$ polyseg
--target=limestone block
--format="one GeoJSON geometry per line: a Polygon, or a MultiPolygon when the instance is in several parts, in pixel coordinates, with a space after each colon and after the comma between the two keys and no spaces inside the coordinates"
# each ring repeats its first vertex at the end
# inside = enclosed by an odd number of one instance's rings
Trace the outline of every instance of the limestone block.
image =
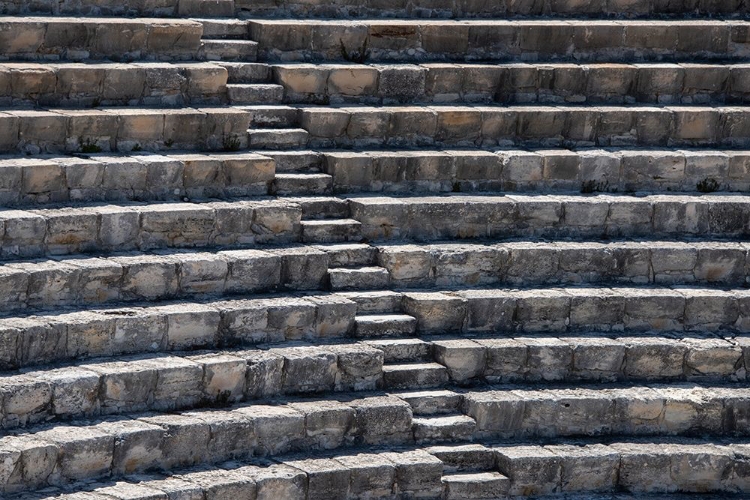
{"type": "Polygon", "coordinates": [[[618,340],[626,345],[625,374],[631,378],[653,379],[660,378],[671,378],[683,376],[683,364],[687,351],[687,346],[671,339],[656,337],[623,337],[618,340]]]}
{"type": "Polygon", "coordinates": [[[357,303],[344,297],[328,296],[310,296],[306,299],[316,304],[315,330],[318,337],[341,337],[351,332],[354,326],[354,320],[357,310],[357,303]]]}
{"type": "Polygon", "coordinates": [[[405,102],[412,99],[422,97],[425,93],[425,82],[426,70],[420,66],[412,65],[391,65],[387,66],[375,66],[378,72],[378,96],[387,101],[394,102],[405,102]]]}
{"type": "Polygon", "coordinates": [[[243,415],[232,411],[224,411],[209,410],[205,411],[195,411],[184,413],[186,415],[198,418],[207,423],[210,430],[210,436],[205,459],[210,462],[218,462],[233,459],[251,457],[257,445],[257,440],[253,423],[243,415]]]}
{"type": "Polygon", "coordinates": [[[346,441],[350,440],[354,431],[355,410],[343,403],[335,401],[320,401],[318,402],[303,402],[291,403],[290,407],[305,415],[305,423],[306,441],[310,447],[325,449],[333,449],[342,445],[346,441]]]}
{"type": "Polygon", "coordinates": [[[290,460],[281,463],[300,470],[307,475],[307,498],[312,499],[344,499],[349,498],[349,487],[350,475],[348,470],[340,463],[332,459],[320,458],[316,459],[290,460]]]}
{"type": "Polygon", "coordinates": [[[203,398],[204,379],[203,366],[193,360],[170,356],[157,356],[142,361],[147,365],[151,365],[155,368],[157,375],[157,381],[154,393],[153,409],[170,410],[189,407],[199,404],[203,398]]]}
{"type": "Polygon", "coordinates": [[[282,386],[284,378],[284,357],[279,354],[266,351],[255,350],[238,353],[247,361],[246,376],[246,393],[248,398],[254,399],[272,397],[282,393],[282,386]]]}
{"type": "Polygon", "coordinates": [[[349,470],[350,477],[349,492],[353,498],[366,498],[369,494],[376,497],[390,495],[393,491],[395,479],[395,464],[380,454],[373,454],[361,453],[356,455],[336,456],[336,460],[349,470]]]}
{"type": "Polygon", "coordinates": [[[540,446],[510,446],[495,448],[499,470],[511,479],[510,495],[518,495],[551,494],[559,491],[561,486],[561,458],[551,451],[540,446]]]}
{"type": "Polygon", "coordinates": [[[609,491],[616,486],[617,477],[619,466],[619,454],[607,446],[598,444],[584,446],[568,445],[556,445],[546,446],[545,449],[559,456],[561,460],[561,491],[609,491]]]}
{"type": "Polygon", "coordinates": [[[66,417],[88,415],[95,413],[98,409],[99,385],[100,379],[99,375],[91,371],[75,367],[68,367],[46,371],[41,378],[49,383],[51,390],[52,413],[66,417]]]}
{"type": "Polygon", "coordinates": [[[460,383],[482,375],[485,370],[487,355],[487,350],[485,346],[480,343],[467,339],[447,339],[445,340],[436,340],[432,342],[434,355],[437,362],[447,367],[452,380],[460,383]]]}
{"type": "Polygon", "coordinates": [[[223,293],[228,272],[228,265],[227,261],[209,252],[177,253],[180,258],[179,271],[178,279],[180,292],[184,294],[194,294],[198,295],[211,294],[219,294],[223,293]]]}
{"type": "Polygon", "coordinates": [[[308,346],[300,346],[281,349],[276,352],[284,357],[284,372],[283,391],[290,394],[331,390],[334,386],[337,372],[337,355],[322,348],[308,346]]]}
{"type": "Polygon", "coordinates": [[[453,331],[462,331],[467,311],[467,301],[461,297],[438,293],[408,293],[403,296],[402,305],[404,312],[417,318],[417,328],[420,333],[441,333],[453,331]]]}
{"type": "Polygon", "coordinates": [[[32,424],[42,421],[50,417],[53,393],[51,384],[46,380],[29,375],[14,375],[6,378],[0,386],[0,392],[3,402],[3,427],[10,428],[32,424]]]}
{"type": "Polygon", "coordinates": [[[442,489],[441,481],[443,464],[439,459],[422,450],[415,450],[398,453],[382,453],[381,456],[393,462],[395,469],[395,490],[406,496],[410,496],[414,498],[439,496],[442,489]]]}
{"type": "Polygon", "coordinates": [[[221,317],[220,327],[226,342],[230,344],[246,343],[251,344],[266,341],[267,337],[266,329],[268,316],[268,308],[261,303],[248,300],[235,300],[217,304],[221,317]]]}
{"type": "Polygon", "coordinates": [[[159,414],[151,416],[144,416],[137,420],[160,427],[164,430],[162,445],[162,458],[160,462],[160,467],[169,468],[203,463],[210,437],[210,429],[208,423],[198,417],[179,414],[159,414]]]}
{"type": "Polygon", "coordinates": [[[172,297],[178,295],[177,259],[167,256],[134,254],[115,258],[115,262],[123,267],[122,290],[122,297],[128,299],[148,299],[172,297]]]}
{"type": "Polygon", "coordinates": [[[99,374],[102,388],[100,394],[101,409],[103,413],[118,413],[122,411],[130,411],[147,409],[152,404],[157,381],[157,371],[151,364],[142,362],[143,357],[134,357],[121,360],[115,360],[102,363],[85,363],[81,366],[99,374]]]}
{"type": "Polygon", "coordinates": [[[256,454],[261,455],[277,454],[285,452],[298,446],[305,436],[305,415],[287,406],[276,406],[254,405],[238,408],[235,412],[250,420],[253,424],[258,441],[258,448],[256,454]]]}
{"type": "Polygon", "coordinates": [[[227,279],[226,288],[227,292],[244,292],[268,290],[279,285],[281,281],[281,257],[259,250],[234,250],[218,252],[219,254],[228,261],[229,274],[227,279]]]}
{"type": "Polygon", "coordinates": [[[353,346],[343,345],[332,345],[326,347],[336,355],[337,361],[337,368],[335,384],[336,390],[373,390],[381,379],[384,356],[381,350],[362,345],[353,346]]]}
{"type": "Polygon", "coordinates": [[[357,433],[365,443],[370,444],[403,443],[403,439],[411,439],[412,411],[409,404],[398,398],[387,396],[379,396],[350,401],[346,403],[356,410],[356,425],[357,433]]]}
{"type": "Polygon", "coordinates": [[[288,288],[299,290],[313,290],[322,288],[326,278],[329,265],[329,256],[324,252],[316,249],[305,247],[293,248],[276,249],[271,252],[281,258],[281,272],[280,283],[288,288]]]}
{"type": "Polygon", "coordinates": [[[376,67],[362,66],[348,66],[330,66],[327,83],[327,91],[329,96],[338,95],[355,97],[364,96],[369,96],[375,93],[378,87],[379,72],[376,67]]]}
{"type": "Polygon", "coordinates": [[[161,427],[141,421],[118,417],[108,419],[97,425],[96,429],[114,437],[114,447],[112,469],[116,474],[130,474],[145,470],[151,467],[158,466],[162,460],[162,442],[164,431],[161,427]]]}
{"type": "Polygon", "coordinates": [[[53,443],[58,447],[58,465],[55,471],[47,480],[52,484],[58,484],[69,481],[95,477],[109,474],[112,467],[114,448],[114,436],[93,428],[59,425],[47,430],[36,433],[36,437],[53,443]]]}

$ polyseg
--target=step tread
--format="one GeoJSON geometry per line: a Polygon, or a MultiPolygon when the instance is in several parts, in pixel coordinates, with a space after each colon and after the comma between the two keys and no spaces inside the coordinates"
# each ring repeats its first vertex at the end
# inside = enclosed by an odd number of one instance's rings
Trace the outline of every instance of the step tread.
{"type": "Polygon", "coordinates": [[[395,323],[410,323],[416,321],[415,317],[409,315],[392,313],[394,314],[359,314],[355,317],[355,321],[362,323],[378,324],[394,322],[395,323]]]}
{"type": "Polygon", "coordinates": [[[305,226],[319,227],[338,226],[358,226],[361,224],[359,221],[352,219],[312,219],[308,220],[302,220],[301,224],[305,226]]]}

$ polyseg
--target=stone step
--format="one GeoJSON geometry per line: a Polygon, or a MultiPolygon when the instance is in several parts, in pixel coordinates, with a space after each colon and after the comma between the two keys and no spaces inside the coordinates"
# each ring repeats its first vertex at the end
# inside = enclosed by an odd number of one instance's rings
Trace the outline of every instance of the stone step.
{"type": "Polygon", "coordinates": [[[43,110],[8,109],[0,113],[0,152],[9,153],[22,152],[32,156],[41,153],[84,153],[118,151],[123,153],[173,150],[234,151],[248,147],[246,133],[250,117],[246,112],[228,107],[163,108],[109,107],[77,110],[60,108],[43,110]]]}
{"type": "Polygon", "coordinates": [[[414,338],[379,338],[377,339],[365,340],[364,343],[382,351],[384,356],[384,363],[399,364],[409,362],[429,361],[431,357],[431,347],[430,343],[414,338]]]}
{"type": "Polygon", "coordinates": [[[438,243],[426,245],[405,244],[401,245],[378,245],[377,264],[389,272],[391,286],[399,288],[469,286],[496,284],[527,286],[546,284],[614,283],[629,284],[719,284],[741,286],[748,282],[746,267],[748,260],[748,246],[744,243],[725,241],[667,241],[651,240],[592,242],[557,241],[551,242],[533,240],[495,243],[438,243]]]}
{"type": "MultiPolygon", "coordinates": [[[[197,410],[185,412],[133,414],[126,417],[89,420],[78,426],[66,424],[39,426],[17,434],[0,438],[9,469],[16,471],[23,465],[23,471],[5,475],[1,486],[4,492],[28,491],[48,486],[62,486],[73,481],[116,478],[148,470],[169,470],[246,458],[282,455],[291,451],[308,451],[349,447],[355,438],[368,445],[411,444],[411,413],[407,404],[393,397],[375,396],[349,400],[345,403],[333,401],[321,405],[314,401],[293,401],[276,405],[248,404],[236,405],[220,410],[197,410]]],[[[433,456],[423,452],[408,454],[411,466],[429,461],[436,476],[433,486],[439,491],[442,462],[433,456]]],[[[390,453],[385,456],[398,460],[397,453],[390,453]]],[[[404,483],[401,490],[410,491],[404,483]]]]}
{"type": "Polygon", "coordinates": [[[447,474],[443,475],[442,480],[444,487],[444,498],[447,500],[468,500],[479,499],[490,500],[503,497],[508,494],[510,487],[510,480],[498,472],[493,471],[489,472],[461,473],[447,474]]]}
{"type": "Polygon", "coordinates": [[[4,258],[29,257],[33,256],[138,250],[144,251],[161,248],[226,246],[233,247],[252,245],[256,243],[274,243],[281,244],[299,241],[301,210],[299,205],[279,200],[238,200],[234,202],[166,203],[139,204],[133,203],[80,205],[75,207],[31,210],[0,210],[0,219],[6,225],[0,254],[4,258]]]}
{"type": "Polygon", "coordinates": [[[381,267],[362,267],[358,268],[332,268],[328,269],[328,277],[331,290],[337,291],[379,289],[388,288],[389,284],[389,276],[387,271],[381,267]]]}
{"type": "Polygon", "coordinates": [[[375,247],[366,244],[354,243],[336,243],[334,244],[323,244],[317,245],[314,247],[328,254],[329,260],[330,267],[365,267],[374,265],[376,260],[377,250],[375,247]]]}
{"type": "MultiPolygon", "coordinates": [[[[568,290],[534,290],[514,291],[470,290],[451,296],[434,293],[406,293],[406,308],[420,319],[421,338],[361,339],[381,351],[389,363],[437,361],[450,378],[460,384],[477,380],[491,383],[564,381],[667,380],[744,380],[750,370],[750,341],[740,332],[747,332],[747,294],[739,290],[732,293],[713,290],[679,289],[620,289],[568,290]],[[426,337],[424,329],[440,333],[459,330],[466,321],[464,337],[426,337]],[[705,336],[701,330],[719,331],[716,337],[705,336]],[[423,312],[415,310],[424,303],[423,312]]],[[[258,294],[240,299],[118,304],[73,310],[64,307],[47,311],[27,310],[0,318],[0,370],[90,357],[145,353],[180,348],[178,340],[187,334],[195,346],[207,348],[309,339],[315,341],[353,336],[355,316],[398,310],[403,296],[395,292],[347,292],[328,295],[266,297],[258,294]]],[[[8,285],[6,303],[16,301],[40,300],[38,291],[51,275],[33,269],[18,273],[19,291],[8,285]]],[[[105,282],[91,271],[91,284],[76,290],[87,302],[107,300],[105,282]]]]}
{"type": "Polygon", "coordinates": [[[617,195],[501,195],[493,194],[392,197],[388,196],[349,196],[351,217],[361,223],[361,235],[369,241],[395,241],[399,240],[424,241],[481,238],[541,237],[546,238],[575,237],[648,237],[652,238],[701,236],[738,237],[748,234],[746,202],[750,201],[746,196],[713,194],[695,195],[671,193],[663,195],[642,194],[637,196],[617,195]]]}
{"type": "Polygon", "coordinates": [[[619,440],[606,445],[588,442],[563,442],[545,445],[527,444],[492,445],[485,447],[486,455],[497,458],[512,477],[502,475],[495,470],[467,473],[440,472],[441,456],[477,453],[474,444],[419,448],[409,447],[395,451],[357,448],[319,454],[305,460],[294,454],[280,455],[275,461],[239,460],[200,469],[178,469],[171,474],[127,475],[116,481],[95,483],[79,482],[63,488],[47,487],[33,499],[90,500],[120,499],[147,500],[158,498],[222,498],[229,495],[241,498],[283,498],[291,500],[310,498],[386,498],[395,490],[410,498],[495,499],[508,497],[502,491],[543,499],[560,498],[561,494],[572,500],[614,500],[651,499],[674,500],[733,498],[735,493],[746,488],[745,458],[747,445],[746,441],[728,442],[691,439],[687,440],[619,440]],[[691,493],[666,493],[675,491],[695,492],[691,493]]]}
{"type": "Polygon", "coordinates": [[[316,173],[321,171],[322,156],[317,152],[306,150],[301,150],[297,151],[263,151],[264,155],[274,159],[276,166],[276,171],[280,173],[316,173]]]}
{"type": "Polygon", "coordinates": [[[195,302],[188,300],[176,302],[114,304],[108,307],[75,309],[63,308],[41,311],[22,311],[20,316],[10,315],[0,318],[0,369],[4,370],[90,358],[173,351],[188,348],[218,348],[222,346],[255,346],[262,344],[304,340],[318,341],[348,338],[353,328],[358,304],[339,295],[311,295],[297,296],[288,294],[284,296],[255,296],[195,302]]]}
{"type": "Polygon", "coordinates": [[[282,290],[321,290],[326,286],[329,263],[328,254],[309,246],[293,246],[285,248],[206,251],[164,251],[154,254],[127,253],[100,257],[75,256],[50,260],[15,261],[0,265],[0,288],[9,294],[0,299],[0,311],[13,311],[21,309],[69,305],[93,305],[111,302],[154,301],[181,298],[214,297],[225,295],[244,295],[282,290]]]}
{"type": "Polygon", "coordinates": [[[200,41],[200,47],[198,51],[198,58],[210,61],[227,61],[256,62],[258,55],[258,45],[255,41],[245,40],[221,39],[223,38],[211,39],[205,38],[200,41]]]}
{"type": "Polygon", "coordinates": [[[454,291],[410,291],[402,293],[401,307],[403,312],[417,318],[417,331],[420,336],[427,334],[502,332],[546,333],[581,332],[673,332],[746,331],[745,302],[747,294],[744,289],[724,290],[684,286],[664,287],[617,287],[580,287],[525,289],[470,289],[454,291]]]}
{"type": "Polygon", "coordinates": [[[92,60],[108,58],[122,60],[145,59],[192,59],[200,48],[203,26],[200,22],[184,19],[62,17],[24,17],[0,16],[0,23],[3,27],[3,58],[19,60],[92,60]]]}
{"type": "Polygon", "coordinates": [[[443,103],[567,103],[618,104],[649,103],[694,105],[713,102],[746,103],[750,98],[746,82],[750,68],[744,64],[664,63],[597,63],[591,64],[518,62],[493,64],[477,63],[368,64],[343,64],[273,63],[274,80],[284,86],[286,102],[314,104],[352,104],[443,103]]]}
{"type": "MultiPolygon", "coordinates": [[[[262,2],[246,0],[236,0],[239,16],[253,18],[257,17],[346,18],[490,18],[526,17],[543,15],[558,17],[631,18],[694,15],[720,15],[724,17],[747,13],[747,5],[735,2],[689,3],[668,4],[651,0],[586,3],[545,1],[539,2],[504,2],[488,4],[464,1],[440,4],[428,4],[407,0],[399,0],[386,5],[373,1],[361,2],[347,1],[333,5],[322,0],[306,1],[262,2]]],[[[389,19],[381,19],[382,24],[389,19]]]]}
{"type": "Polygon", "coordinates": [[[377,315],[358,315],[355,319],[355,335],[362,338],[379,337],[397,337],[414,335],[416,331],[416,320],[414,317],[402,314],[381,314],[377,315]]]}
{"type": "Polygon", "coordinates": [[[747,191],[750,186],[750,155],[737,150],[584,148],[575,150],[561,149],[526,149],[415,151],[347,151],[327,150],[321,151],[323,170],[333,176],[334,191],[338,193],[365,192],[401,192],[548,191],[570,190],[583,193],[649,191],[653,192],[694,191],[747,191]]]}
{"type": "Polygon", "coordinates": [[[596,387],[534,390],[518,389],[511,387],[482,389],[464,394],[463,412],[476,420],[476,439],[541,438],[618,435],[718,435],[722,434],[747,435],[748,429],[741,415],[744,410],[747,389],[736,387],[710,387],[691,384],[674,384],[670,385],[634,386],[624,388],[596,387]]]}
{"type": "Polygon", "coordinates": [[[42,14],[88,16],[121,16],[125,17],[140,16],[169,17],[179,16],[184,17],[194,16],[217,17],[235,17],[234,0],[165,0],[150,3],[129,1],[123,2],[92,0],[42,0],[29,3],[6,0],[0,3],[0,11],[7,14],[42,14]]]}
{"type": "Polygon", "coordinates": [[[522,145],[533,147],[650,146],[670,147],[713,146],[742,147],[750,144],[750,129],[744,125],[747,121],[745,108],[718,106],[574,106],[511,105],[503,106],[477,105],[473,106],[423,105],[419,106],[352,107],[314,106],[301,108],[300,125],[311,134],[309,144],[311,148],[345,147],[486,147],[522,145]]]}
{"type": "Polygon", "coordinates": [[[221,61],[214,64],[224,67],[228,73],[228,83],[269,83],[271,78],[271,68],[268,64],[253,62],[241,62],[221,61]]]}
{"type": "Polygon", "coordinates": [[[306,243],[343,242],[357,242],[361,241],[360,230],[360,223],[352,219],[324,219],[322,220],[307,220],[301,221],[302,241],[306,243]]]}
{"type": "Polygon", "coordinates": [[[332,191],[332,178],[330,175],[321,173],[280,173],[275,176],[272,188],[273,193],[279,196],[303,196],[330,195],[332,191]]]}
{"type": "Polygon", "coordinates": [[[120,155],[101,153],[88,153],[75,156],[51,156],[40,158],[10,156],[0,157],[0,203],[5,207],[52,203],[106,201],[162,201],[206,198],[267,195],[274,176],[274,161],[268,157],[252,153],[168,153],[163,154],[135,153],[120,155]]]}
{"type": "MultiPolygon", "coordinates": [[[[468,338],[420,337],[420,352],[404,351],[403,361],[423,361],[425,350],[431,353],[431,358],[448,369],[451,380],[455,383],[478,381],[490,383],[576,381],[656,381],[675,380],[698,381],[742,381],[748,377],[748,341],[744,336],[735,337],[731,334],[712,336],[696,334],[674,337],[651,334],[625,337],[611,333],[607,335],[593,334],[577,336],[500,336],[496,335],[468,338]]],[[[385,362],[389,362],[389,352],[396,346],[380,345],[368,342],[374,348],[383,349],[385,362]]]]}
{"type": "Polygon", "coordinates": [[[359,312],[363,314],[372,314],[395,313],[401,310],[402,293],[386,290],[379,291],[361,291],[339,292],[335,295],[341,296],[353,301],[357,304],[359,312]]]}
{"type": "Polygon", "coordinates": [[[261,128],[251,128],[247,132],[249,147],[259,149],[275,149],[302,148],[307,145],[309,134],[306,130],[299,128],[271,128],[267,129],[261,128]]]}
{"type": "Polygon", "coordinates": [[[192,104],[221,104],[226,102],[226,89],[227,73],[225,69],[213,63],[179,62],[91,63],[0,63],[0,77],[7,85],[0,100],[1,106],[58,106],[88,108],[102,106],[144,105],[149,106],[182,106],[192,104]]]}
{"type": "MultiPolygon", "coordinates": [[[[203,37],[209,39],[244,39],[248,36],[249,30],[247,21],[236,19],[209,19],[193,19],[203,24],[203,37]]],[[[186,2],[182,1],[186,7],[192,3],[198,9],[206,9],[210,10],[225,9],[231,4],[231,9],[228,13],[214,16],[215,17],[234,18],[234,8],[231,2],[224,0],[193,0],[186,2]]],[[[186,14],[192,16],[201,16],[197,14],[186,14]]]]}
{"type": "Polygon", "coordinates": [[[227,85],[227,92],[230,103],[238,105],[270,103],[281,102],[283,98],[283,87],[275,84],[262,84],[258,83],[246,84],[238,84],[234,83],[227,85]]]}
{"type": "Polygon", "coordinates": [[[453,414],[459,411],[463,402],[463,396],[459,393],[449,390],[427,390],[429,391],[407,392],[396,393],[398,397],[408,402],[412,408],[414,415],[427,416],[432,416],[449,414],[453,414]]]}
{"type": "Polygon", "coordinates": [[[693,61],[698,53],[705,60],[741,60],[747,55],[746,25],[744,21],[703,21],[665,20],[658,21],[606,20],[450,20],[370,19],[342,20],[252,19],[250,23],[250,38],[259,42],[259,57],[265,61],[297,61],[302,60],[363,62],[444,60],[455,61],[488,60],[572,60],[590,62],[635,62],[668,59],[672,61],[693,61]]]}
{"type": "Polygon", "coordinates": [[[424,363],[414,363],[392,364],[383,365],[382,369],[383,379],[383,387],[390,390],[412,389],[438,387],[444,385],[448,382],[448,373],[445,367],[437,363],[426,362],[424,363]]]}
{"type": "Polygon", "coordinates": [[[299,118],[300,110],[296,107],[284,105],[250,105],[246,106],[239,106],[237,107],[249,113],[251,117],[251,126],[258,128],[277,129],[294,129],[299,127],[299,118]]]}
{"type": "MultiPolygon", "coordinates": [[[[343,199],[331,196],[291,196],[282,198],[283,200],[300,205],[302,209],[303,218],[307,221],[319,221],[323,219],[329,219],[327,222],[336,223],[336,221],[330,219],[348,219],[350,214],[348,202],[343,199]]],[[[302,175],[313,175],[315,174],[300,174],[302,175]]]]}
{"type": "Polygon", "coordinates": [[[413,430],[416,442],[420,444],[429,442],[460,441],[471,441],[476,428],[476,423],[473,418],[462,415],[438,415],[440,416],[418,417],[413,418],[413,430]]]}
{"type": "MultiPolygon", "coordinates": [[[[359,344],[334,344],[323,346],[293,343],[260,350],[158,354],[107,358],[78,363],[73,366],[6,375],[2,380],[6,403],[1,422],[4,429],[23,427],[59,419],[86,418],[148,410],[159,411],[183,410],[211,406],[218,407],[247,400],[325,392],[366,391],[375,389],[382,376],[383,355],[377,349],[359,344]]],[[[184,349],[194,347],[194,339],[189,338],[190,332],[184,332],[183,338],[173,339],[173,347],[184,349]]]]}

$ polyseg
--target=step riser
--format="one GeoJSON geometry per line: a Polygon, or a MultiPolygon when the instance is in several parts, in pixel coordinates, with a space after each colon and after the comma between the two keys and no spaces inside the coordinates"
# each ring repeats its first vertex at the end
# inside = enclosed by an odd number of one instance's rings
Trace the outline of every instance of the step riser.
{"type": "Polygon", "coordinates": [[[297,204],[272,201],[241,203],[229,206],[222,202],[198,204],[177,204],[138,206],[109,206],[74,209],[58,212],[5,211],[1,217],[5,225],[2,253],[6,258],[83,253],[136,250],[147,251],[161,248],[229,246],[236,247],[264,243],[284,244],[299,241],[301,209],[297,204]]]}
{"type": "Polygon", "coordinates": [[[729,330],[746,331],[748,327],[746,311],[748,296],[743,290],[726,291],[693,289],[677,287],[673,289],[624,288],[600,289],[556,289],[519,291],[509,290],[466,290],[450,294],[438,292],[408,292],[403,294],[402,307],[405,313],[417,318],[417,331],[421,333],[444,334],[448,332],[532,332],[623,331],[632,332],[655,331],[706,331],[729,330]]]}
{"type": "Polygon", "coordinates": [[[103,151],[116,151],[127,153],[142,151],[189,150],[234,151],[247,147],[246,131],[250,118],[245,112],[230,108],[191,108],[175,110],[114,108],[107,110],[93,110],[82,113],[61,109],[46,111],[7,111],[0,116],[0,152],[24,152],[28,154],[51,153],[87,153],[103,151]]]}
{"type": "Polygon", "coordinates": [[[526,337],[481,339],[437,340],[433,342],[423,337],[430,347],[435,361],[447,368],[451,381],[459,384],[482,380],[490,383],[527,382],[619,381],[716,380],[733,381],[746,379],[749,366],[750,346],[728,339],[708,337],[687,337],[682,340],[645,336],[617,338],[583,337],[578,338],[526,337]]]}
{"type": "Polygon", "coordinates": [[[479,238],[552,237],[648,237],[703,236],[738,237],[750,234],[749,213],[742,198],[727,197],[649,196],[639,197],[611,196],[557,196],[553,198],[513,195],[509,196],[446,196],[437,198],[350,198],[351,217],[361,223],[361,235],[369,241],[407,240],[426,241],[479,238]]]}
{"type": "Polygon", "coordinates": [[[523,64],[495,65],[468,64],[376,65],[278,65],[273,65],[275,81],[284,86],[286,103],[332,104],[353,103],[359,104],[432,103],[585,103],[631,104],[637,102],[666,104],[747,103],[750,99],[746,82],[750,68],[744,65],[713,65],[687,64],[639,65],[619,64],[593,65],[554,64],[542,65],[523,64]]]}
{"type": "Polygon", "coordinates": [[[367,192],[464,192],[501,191],[512,192],[570,190],[584,193],[644,191],[660,192],[675,191],[747,191],[750,187],[750,156],[740,151],[714,151],[706,153],[700,151],[584,150],[575,151],[565,150],[501,150],[494,152],[460,151],[423,153],[417,152],[360,153],[322,152],[324,171],[333,177],[334,191],[338,193],[367,192]]]}
{"type": "Polygon", "coordinates": [[[259,43],[259,57],[266,61],[320,60],[326,61],[361,60],[371,61],[470,60],[562,60],[620,62],[658,60],[668,56],[671,61],[693,61],[698,53],[705,59],[741,59],[747,56],[747,41],[744,23],[735,21],[694,23],[625,21],[616,23],[611,21],[483,21],[405,22],[369,21],[360,23],[335,21],[271,21],[251,20],[250,25],[251,38],[259,43]]]}
{"type": "Polygon", "coordinates": [[[730,0],[718,2],[691,1],[675,3],[650,0],[629,1],[557,2],[552,0],[542,1],[525,1],[478,3],[467,0],[437,4],[415,0],[402,0],[388,2],[387,6],[379,2],[344,2],[333,4],[318,0],[311,2],[261,2],[246,0],[236,0],[239,15],[250,17],[278,17],[365,18],[385,17],[390,18],[504,18],[514,16],[526,16],[551,15],[555,17],[615,17],[634,18],[658,15],[715,15],[719,13],[726,15],[740,15],[747,12],[747,7],[744,3],[730,0]]]}
{"type": "Polygon", "coordinates": [[[6,91],[0,99],[0,105],[6,106],[27,105],[76,107],[88,108],[102,106],[181,106],[201,104],[222,104],[227,101],[226,92],[227,71],[220,66],[199,64],[173,65],[153,63],[139,66],[111,64],[87,65],[15,65],[11,67],[0,67],[0,81],[6,82],[6,91]]]}
{"type": "Polygon", "coordinates": [[[555,147],[628,146],[700,146],[711,145],[738,147],[750,144],[750,130],[746,114],[742,109],[721,107],[700,109],[679,107],[652,108],[618,107],[538,107],[528,106],[488,107],[435,106],[426,108],[398,107],[379,109],[357,108],[302,108],[301,126],[310,133],[309,147],[356,147],[395,146],[399,147],[454,146],[508,147],[514,145],[555,147]]]}
{"type": "Polygon", "coordinates": [[[211,155],[189,154],[163,155],[134,153],[127,157],[91,154],[84,157],[74,157],[33,160],[26,158],[0,160],[0,199],[4,206],[25,206],[36,204],[67,202],[169,200],[175,201],[190,198],[251,196],[268,194],[275,172],[273,159],[253,154],[217,154],[211,155]]]}
{"type": "Polygon", "coordinates": [[[748,282],[748,250],[743,244],[733,244],[704,246],[664,242],[653,243],[589,244],[535,242],[526,244],[508,244],[422,247],[416,245],[385,247],[379,249],[378,264],[389,272],[391,286],[395,288],[423,287],[472,286],[493,284],[526,286],[546,284],[612,283],[631,284],[669,284],[708,283],[740,286],[748,282]]]}
{"type": "Polygon", "coordinates": [[[610,445],[589,445],[584,447],[575,445],[529,446],[496,448],[498,468],[511,478],[510,495],[558,495],[562,493],[588,492],[591,496],[595,492],[624,491],[638,494],[651,493],[660,498],[670,498],[662,495],[671,492],[732,492],[743,491],[746,487],[742,447],[705,445],[698,444],[624,443],[617,442],[610,445]]]}
{"type": "Polygon", "coordinates": [[[0,302],[0,310],[7,312],[31,307],[40,308],[70,305],[93,305],[112,302],[153,301],[187,298],[227,296],[289,290],[323,290],[326,286],[329,261],[327,253],[310,248],[292,249],[279,251],[241,250],[193,255],[189,253],[142,257],[138,256],[115,257],[105,262],[93,262],[85,260],[63,261],[62,265],[41,266],[34,262],[0,266],[0,289],[7,293],[0,302]],[[54,283],[54,290],[49,290],[49,285],[54,283]]]}
{"type": "Polygon", "coordinates": [[[185,17],[231,17],[235,15],[234,0],[162,0],[158,2],[124,2],[92,0],[43,0],[25,3],[10,0],[0,2],[0,9],[3,13],[15,15],[22,14],[86,15],[91,16],[143,16],[166,17],[178,16],[185,17]]]}
{"type": "Polygon", "coordinates": [[[2,17],[0,23],[3,27],[4,58],[28,60],[45,60],[52,59],[79,60],[108,58],[125,59],[145,59],[158,57],[162,59],[191,59],[199,49],[204,28],[200,22],[184,20],[117,19],[101,20],[82,18],[24,18],[2,17]]]}
{"type": "MultiPolygon", "coordinates": [[[[702,401],[689,403],[680,396],[674,396],[680,390],[667,387],[663,389],[613,389],[604,395],[581,389],[574,391],[563,391],[559,394],[517,391],[512,394],[498,393],[497,398],[490,395],[468,396],[464,402],[464,412],[478,422],[475,436],[481,439],[496,438],[584,436],[607,435],[664,435],[744,433],[748,430],[742,414],[745,410],[742,397],[736,400],[721,397],[713,398],[704,392],[702,401]],[[688,413],[683,413],[678,408],[687,403],[688,413]]],[[[693,390],[692,385],[682,389],[686,394],[693,390]]]]}

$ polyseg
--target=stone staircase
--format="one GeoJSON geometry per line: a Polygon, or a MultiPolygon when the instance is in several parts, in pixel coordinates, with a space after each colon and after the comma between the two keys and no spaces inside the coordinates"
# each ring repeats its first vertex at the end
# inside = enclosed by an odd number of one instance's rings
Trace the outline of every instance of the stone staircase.
{"type": "Polygon", "coordinates": [[[554,0],[472,1],[164,0],[0,0],[0,497],[11,500],[416,499],[465,500],[527,498],[595,500],[746,498],[750,491],[750,111],[750,4],[743,0],[554,0]]]}

